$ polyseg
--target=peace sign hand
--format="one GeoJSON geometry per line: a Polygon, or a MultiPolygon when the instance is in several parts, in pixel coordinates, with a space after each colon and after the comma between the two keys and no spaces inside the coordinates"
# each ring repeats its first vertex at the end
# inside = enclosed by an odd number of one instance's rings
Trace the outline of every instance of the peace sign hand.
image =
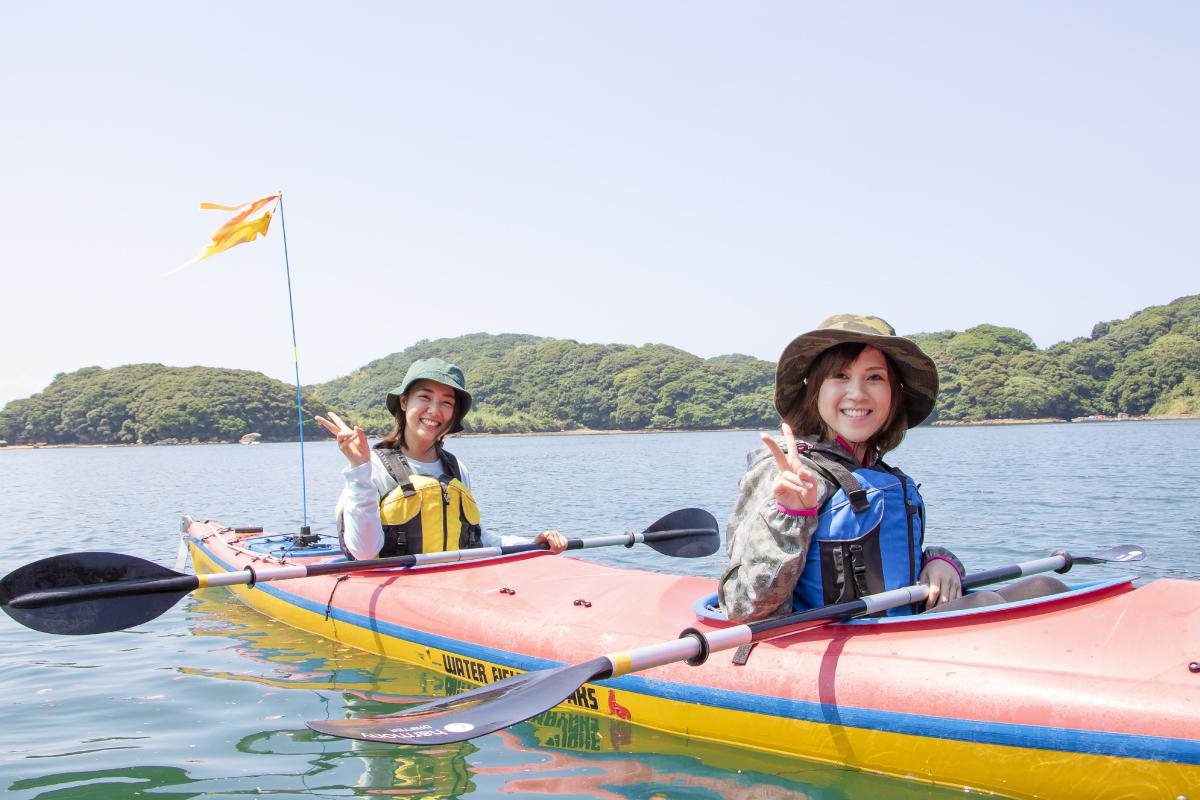
{"type": "Polygon", "coordinates": [[[814,475],[799,459],[796,439],[790,426],[785,422],[781,427],[787,449],[786,454],[770,434],[761,434],[762,439],[774,457],[780,473],[773,486],[773,492],[778,505],[788,509],[803,510],[816,508],[818,499],[818,485],[814,475]]]}
{"type": "Polygon", "coordinates": [[[339,448],[346,457],[352,467],[360,466],[370,461],[370,450],[366,435],[363,429],[356,425],[352,430],[335,412],[329,412],[329,416],[332,420],[317,415],[314,419],[336,437],[339,448]]]}

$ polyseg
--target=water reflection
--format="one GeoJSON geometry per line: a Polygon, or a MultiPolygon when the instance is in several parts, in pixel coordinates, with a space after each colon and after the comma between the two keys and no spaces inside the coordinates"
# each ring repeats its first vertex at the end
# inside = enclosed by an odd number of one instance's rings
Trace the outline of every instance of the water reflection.
{"type": "MultiPolygon", "coordinates": [[[[544,796],[604,798],[698,797],[707,798],[810,798],[814,800],[887,797],[907,800],[958,797],[961,793],[816,763],[697,741],[632,725],[618,715],[599,717],[555,708],[527,722],[485,738],[453,745],[410,748],[327,737],[311,732],[289,717],[286,725],[246,735],[235,743],[236,750],[263,758],[300,755],[309,763],[302,782],[313,793],[351,787],[365,795],[391,794],[417,798],[455,798],[472,796],[544,796]]],[[[458,678],[388,660],[301,632],[265,617],[218,593],[201,593],[188,610],[195,636],[220,636],[231,642],[246,669],[238,672],[188,669],[187,673],[218,681],[249,681],[274,689],[319,691],[324,699],[326,718],[380,716],[429,697],[456,694],[474,686],[458,678]]]]}
{"type": "Polygon", "coordinates": [[[197,791],[160,791],[169,788],[176,788],[193,783],[186,772],[181,768],[148,766],[131,768],[73,772],[47,775],[13,782],[8,788],[8,792],[36,792],[32,796],[42,800],[111,800],[149,795],[157,800],[180,800],[197,796],[197,791]]]}

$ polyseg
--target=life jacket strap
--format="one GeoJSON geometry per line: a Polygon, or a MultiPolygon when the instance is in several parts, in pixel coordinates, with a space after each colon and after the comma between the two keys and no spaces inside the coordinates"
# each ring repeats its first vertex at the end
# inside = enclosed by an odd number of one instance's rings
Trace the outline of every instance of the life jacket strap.
{"type": "MultiPolygon", "coordinates": [[[[376,452],[385,468],[389,474],[403,490],[405,496],[411,497],[415,492],[411,479],[414,472],[409,464],[407,459],[399,449],[389,448],[376,448],[376,452]]],[[[442,464],[444,473],[454,479],[462,480],[461,467],[456,457],[442,448],[439,444],[436,448],[438,459],[442,464]]],[[[449,478],[438,480],[444,485],[449,482],[449,478]]]]}
{"type": "Polygon", "coordinates": [[[388,473],[402,490],[404,496],[410,497],[416,494],[411,478],[414,472],[399,449],[377,448],[376,453],[388,473]]]}
{"type": "Polygon", "coordinates": [[[865,511],[869,506],[866,491],[857,477],[839,461],[824,453],[819,445],[814,445],[806,442],[798,444],[797,449],[814,463],[823,473],[843,490],[850,502],[853,510],[857,513],[865,511]]]}

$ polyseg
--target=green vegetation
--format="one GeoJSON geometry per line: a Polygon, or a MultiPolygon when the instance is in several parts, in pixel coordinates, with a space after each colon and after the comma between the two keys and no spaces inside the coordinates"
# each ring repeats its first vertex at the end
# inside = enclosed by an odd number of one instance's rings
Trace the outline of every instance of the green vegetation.
{"type": "Polygon", "coordinates": [[[376,433],[390,430],[391,422],[382,404],[386,392],[400,384],[407,366],[417,359],[439,354],[463,367],[476,405],[463,423],[467,431],[510,432],[586,429],[605,430],[639,430],[649,428],[694,429],[774,425],[772,401],[774,364],[747,356],[731,355],[706,360],[665,345],[582,344],[572,341],[513,335],[473,334],[457,338],[421,342],[401,352],[373,362],[344,378],[311,388],[314,396],[335,409],[343,409],[362,427],[376,433]]]}
{"type": "MultiPolygon", "coordinates": [[[[345,377],[305,388],[306,434],[321,435],[310,416],[333,408],[377,435],[391,428],[383,403],[385,393],[399,384],[410,362],[436,354],[463,366],[476,403],[464,426],[476,432],[679,429],[774,426],[773,363],[738,354],[704,359],[665,345],[589,344],[524,335],[482,333],[421,343],[363,366],[345,377]]],[[[1029,336],[1016,329],[986,324],[961,332],[948,331],[911,336],[938,362],[942,385],[934,419],[946,421],[1057,418],[1102,414],[1159,415],[1200,414],[1200,294],[1143,310],[1128,319],[1098,323],[1090,335],[1040,351],[1029,336]]],[[[0,437],[11,443],[33,442],[83,444],[183,441],[232,441],[249,432],[260,432],[265,440],[285,440],[295,436],[295,388],[253,372],[199,367],[177,368],[143,363],[108,370],[92,367],[57,376],[44,392],[8,404],[0,413],[0,437]]]]}
{"type": "MultiPolygon", "coordinates": [[[[57,376],[46,390],[29,398],[11,402],[0,412],[0,436],[10,443],[93,444],[235,441],[250,431],[260,433],[263,440],[287,440],[296,436],[295,387],[255,372],[201,367],[177,368],[154,364],[138,364],[109,369],[90,367],[57,376]]],[[[311,398],[304,399],[308,415],[325,412],[325,406],[311,398]]],[[[305,435],[316,435],[319,426],[308,417],[305,427],[305,435]]]]}
{"type": "Polygon", "coordinates": [[[1026,334],[1011,328],[983,324],[963,332],[950,331],[912,336],[937,362],[942,382],[934,419],[954,421],[982,421],[1005,418],[1027,419],[1126,414],[1135,415],[1200,414],[1200,294],[1178,299],[1168,305],[1150,307],[1126,319],[1096,324],[1090,337],[1083,337],[1040,351],[1026,334]]]}

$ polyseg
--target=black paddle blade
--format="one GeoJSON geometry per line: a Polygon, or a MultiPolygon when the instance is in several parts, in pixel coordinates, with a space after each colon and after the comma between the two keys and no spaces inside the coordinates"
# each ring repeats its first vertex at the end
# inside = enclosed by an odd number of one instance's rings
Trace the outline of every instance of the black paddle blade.
{"type": "Polygon", "coordinates": [[[163,578],[182,579],[195,588],[195,578],[139,558],[122,554],[101,552],[81,552],[49,557],[21,567],[0,580],[0,605],[7,614],[22,625],[46,633],[81,635],[110,632],[136,626],[159,616],[192,589],[172,591],[151,590],[149,586],[163,578]]]}
{"type": "Polygon", "coordinates": [[[1094,564],[1116,562],[1125,562],[1140,561],[1144,559],[1146,555],[1145,551],[1142,547],[1134,545],[1119,545],[1093,556],[1084,556],[1072,557],[1075,564],[1094,564]]]}
{"type": "Polygon", "coordinates": [[[449,744],[482,736],[541,714],[566,700],[588,681],[611,674],[612,663],[603,656],[587,662],[525,673],[457,695],[416,706],[396,715],[372,718],[305,722],[307,726],[315,731],[343,738],[407,745],[449,744]]]}
{"type": "Polygon", "coordinates": [[[699,508],[685,508],[673,512],[660,519],[644,531],[645,543],[661,554],[674,557],[693,558],[710,556],[720,548],[719,528],[716,520],[711,513],[699,508]],[[661,532],[661,538],[653,535],[661,532]],[[686,531],[687,535],[679,535],[686,531]]]}

